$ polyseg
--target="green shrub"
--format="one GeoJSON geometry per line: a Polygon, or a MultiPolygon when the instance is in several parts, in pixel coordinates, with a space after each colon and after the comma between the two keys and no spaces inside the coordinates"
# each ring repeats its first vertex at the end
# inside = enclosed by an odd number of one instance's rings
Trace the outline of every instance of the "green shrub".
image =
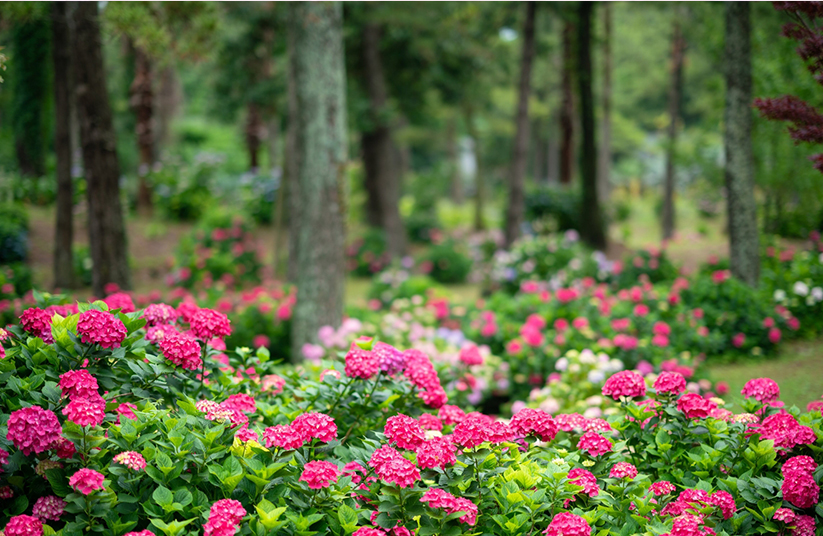
{"type": "Polygon", "coordinates": [[[29,244],[28,237],[28,218],[24,207],[14,204],[4,204],[0,206],[0,264],[5,264],[25,261],[27,257],[29,244]]]}
{"type": "Polygon", "coordinates": [[[448,240],[442,243],[432,246],[424,257],[424,261],[430,268],[428,275],[434,280],[440,283],[447,284],[464,283],[471,269],[473,263],[468,255],[458,243],[452,240],[448,240]]]}
{"type": "Polygon", "coordinates": [[[547,226],[549,231],[563,231],[571,229],[579,230],[580,226],[581,197],[579,189],[552,185],[541,185],[528,189],[525,198],[525,209],[526,219],[531,222],[542,222],[544,226],[547,226]]]}
{"type": "Polygon", "coordinates": [[[383,270],[388,264],[390,259],[387,250],[385,233],[380,229],[374,228],[370,228],[359,238],[354,240],[347,248],[347,260],[348,268],[354,275],[362,277],[368,277],[383,270]]]}

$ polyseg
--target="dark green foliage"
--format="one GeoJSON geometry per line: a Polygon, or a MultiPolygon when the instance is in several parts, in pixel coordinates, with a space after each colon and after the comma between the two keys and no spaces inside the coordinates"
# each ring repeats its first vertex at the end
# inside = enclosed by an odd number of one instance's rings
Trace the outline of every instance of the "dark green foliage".
{"type": "Polygon", "coordinates": [[[362,237],[355,240],[347,249],[347,264],[348,270],[357,276],[365,277],[382,271],[387,265],[389,261],[387,250],[385,233],[381,230],[372,228],[367,230],[362,237]]]}
{"type": "Polygon", "coordinates": [[[27,257],[29,245],[28,232],[28,220],[26,212],[22,206],[18,205],[5,204],[0,207],[0,264],[7,264],[25,261],[27,257]]]}
{"type": "Polygon", "coordinates": [[[581,213],[580,213],[581,193],[579,189],[553,185],[539,185],[528,188],[525,199],[526,220],[532,222],[540,222],[537,227],[546,226],[548,230],[561,231],[572,229],[579,230],[581,213]]]}
{"type": "Polygon", "coordinates": [[[671,261],[665,251],[656,251],[640,250],[625,256],[622,270],[616,277],[615,282],[618,288],[626,288],[637,283],[641,277],[654,284],[674,281],[679,273],[678,269],[671,261]]]}
{"type": "Polygon", "coordinates": [[[440,283],[447,284],[464,283],[471,269],[472,260],[458,243],[453,240],[446,240],[445,242],[432,246],[429,250],[425,258],[425,262],[430,263],[431,268],[428,274],[432,279],[440,283]]]}
{"type": "Polygon", "coordinates": [[[49,92],[50,52],[49,46],[50,36],[49,24],[46,19],[35,18],[15,24],[12,29],[13,54],[10,59],[7,74],[13,92],[12,115],[12,123],[15,136],[15,146],[20,172],[30,176],[41,176],[45,171],[45,160],[47,116],[45,109],[49,92]]]}

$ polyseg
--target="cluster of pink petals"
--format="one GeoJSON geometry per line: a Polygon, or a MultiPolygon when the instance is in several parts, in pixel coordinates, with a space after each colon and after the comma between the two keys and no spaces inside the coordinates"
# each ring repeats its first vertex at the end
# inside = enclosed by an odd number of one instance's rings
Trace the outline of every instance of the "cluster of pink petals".
{"type": "Polygon", "coordinates": [[[145,470],[147,463],[145,459],[140,453],[132,451],[124,451],[114,456],[113,460],[135,471],[145,470]]]}
{"type": "MultiPolygon", "coordinates": [[[[133,412],[138,408],[135,404],[128,402],[124,402],[119,405],[115,410],[118,415],[132,420],[137,420],[137,415],[133,412]]],[[[119,416],[118,421],[119,423],[119,416]]]]}
{"type": "Polygon", "coordinates": [[[471,501],[467,499],[455,496],[444,490],[436,488],[428,488],[420,500],[431,508],[436,509],[443,508],[449,515],[460,512],[465,514],[459,517],[458,521],[465,524],[474,525],[479,511],[476,505],[471,501]]]}
{"type": "Polygon", "coordinates": [[[761,440],[774,440],[774,446],[781,451],[791,449],[799,445],[808,444],[813,444],[816,440],[816,436],[814,432],[810,427],[801,425],[793,416],[787,413],[778,413],[765,418],[760,426],[755,429],[760,435],[761,440]]]}
{"type": "Polygon", "coordinates": [[[127,331],[122,321],[118,318],[109,312],[91,309],[80,314],[77,326],[77,331],[81,336],[81,341],[86,344],[98,344],[103,348],[118,348],[127,335],[127,331]]]}
{"type": "Polygon", "coordinates": [[[124,535],[125,536],[156,536],[151,531],[147,530],[141,530],[143,531],[139,531],[129,532],[124,535]]]}
{"type": "Polygon", "coordinates": [[[611,397],[615,400],[619,400],[622,396],[631,398],[638,397],[645,395],[646,389],[645,381],[641,375],[632,371],[624,370],[613,375],[607,379],[602,389],[602,394],[611,397]]]}
{"type": "Polygon", "coordinates": [[[747,382],[741,391],[742,395],[748,398],[753,398],[765,404],[770,404],[778,400],[780,396],[780,390],[778,384],[773,380],[769,378],[755,378],[747,382]]]}
{"type": "Polygon", "coordinates": [[[24,310],[20,317],[20,322],[23,329],[32,336],[41,338],[45,343],[50,344],[54,342],[51,332],[52,313],[35,307],[24,310]]]}
{"type": "Polygon", "coordinates": [[[532,435],[538,438],[542,441],[551,441],[556,436],[558,429],[558,425],[552,417],[547,413],[538,409],[524,408],[517,412],[510,421],[509,426],[514,433],[524,436],[532,435]]]}
{"type": "Polygon", "coordinates": [[[76,398],[65,407],[62,412],[72,422],[82,427],[89,426],[99,426],[105,420],[105,412],[106,402],[100,395],[95,392],[93,396],[88,397],[76,398]]]}
{"type": "Polygon", "coordinates": [[[426,441],[425,435],[417,420],[403,414],[398,414],[387,419],[384,429],[384,434],[389,441],[396,444],[400,448],[410,450],[415,450],[426,441]]]}
{"type": "Polygon", "coordinates": [[[311,461],[306,464],[298,481],[306,482],[310,489],[317,489],[326,488],[337,481],[341,474],[338,466],[330,462],[324,461],[311,461]]]}
{"type": "Polygon", "coordinates": [[[569,472],[567,477],[572,484],[583,487],[583,493],[591,497],[596,497],[599,493],[600,489],[597,483],[597,478],[588,470],[580,468],[574,468],[569,472]]]}
{"type": "Polygon", "coordinates": [[[456,463],[456,454],[457,448],[448,438],[440,437],[435,437],[419,445],[416,450],[418,467],[422,469],[431,468],[436,468],[445,469],[445,467],[456,463]]]}
{"type": "Polygon", "coordinates": [[[42,522],[36,517],[25,515],[19,515],[11,518],[5,528],[4,532],[6,536],[43,536],[43,529],[42,522]]]}
{"type": "Polygon", "coordinates": [[[548,536],[591,536],[591,528],[588,524],[585,519],[569,512],[561,512],[554,516],[547,528],[542,533],[548,536]]]}
{"type": "Polygon", "coordinates": [[[92,469],[82,468],[72,475],[69,479],[69,485],[74,489],[84,495],[88,495],[95,491],[103,488],[104,475],[92,469]]]}
{"type": "Polygon", "coordinates": [[[295,450],[303,446],[306,440],[302,433],[296,430],[291,425],[278,425],[266,428],[263,432],[263,436],[267,448],[276,447],[286,450],[295,450]]]}
{"type": "Polygon", "coordinates": [[[806,515],[798,515],[794,523],[795,527],[792,532],[792,536],[815,536],[816,532],[816,525],[814,517],[806,515]]]}
{"type": "Polygon", "coordinates": [[[384,481],[396,485],[401,488],[413,487],[416,482],[420,480],[420,472],[416,465],[399,454],[390,458],[379,464],[375,469],[375,474],[384,481]]]}
{"type": "Polygon", "coordinates": [[[799,469],[784,471],[784,479],[781,486],[784,500],[799,508],[810,508],[818,504],[820,493],[820,489],[811,473],[799,469]]]}
{"type": "Polygon", "coordinates": [[[612,442],[608,439],[595,432],[586,432],[580,439],[577,444],[577,448],[582,451],[593,457],[598,457],[612,450],[612,442]]]}
{"type": "Polygon", "coordinates": [[[162,338],[159,339],[159,346],[164,357],[176,365],[186,370],[198,370],[202,365],[201,348],[196,339],[189,335],[180,333],[175,330],[166,330],[162,338]]]}
{"type": "Polygon", "coordinates": [[[468,366],[483,365],[484,359],[479,349],[474,343],[463,347],[459,354],[459,358],[462,363],[468,366]]]}
{"type": "Polygon", "coordinates": [[[405,350],[406,366],[404,372],[405,377],[421,391],[417,394],[427,406],[434,408],[439,408],[447,402],[448,398],[440,383],[437,373],[431,361],[427,355],[421,351],[415,349],[405,350]]]}
{"type": "Polygon", "coordinates": [[[291,426],[305,437],[307,440],[314,439],[327,443],[337,438],[338,430],[333,418],[325,414],[314,412],[308,412],[300,415],[294,419],[291,426]]]}
{"type": "Polygon", "coordinates": [[[246,413],[253,413],[257,410],[255,399],[250,395],[243,393],[238,393],[229,396],[221,405],[226,408],[239,411],[246,413]]]}
{"type": "Polygon", "coordinates": [[[466,448],[473,448],[489,440],[489,427],[492,421],[490,418],[480,414],[472,414],[467,416],[454,427],[452,435],[454,441],[458,444],[466,448]]]}
{"type": "Polygon", "coordinates": [[[460,408],[454,405],[443,405],[438,410],[438,417],[444,425],[451,425],[459,423],[466,417],[466,413],[460,408]]]}
{"type": "Polygon", "coordinates": [[[137,311],[135,305],[130,295],[124,292],[116,292],[109,295],[102,300],[109,308],[109,310],[119,310],[124,313],[129,313],[137,311]]]}
{"type": "Polygon", "coordinates": [[[180,315],[175,308],[166,304],[160,303],[158,304],[149,304],[144,310],[141,317],[146,320],[148,326],[154,326],[174,323],[180,315]]]}
{"type": "Polygon", "coordinates": [[[654,389],[658,395],[663,394],[676,395],[686,391],[686,380],[684,376],[677,372],[671,372],[665,371],[660,373],[660,374],[654,383],[654,389]]]}
{"type": "Polygon", "coordinates": [[[32,509],[33,516],[43,521],[59,521],[64,511],[66,504],[62,498],[53,495],[40,497],[36,501],[32,509]]]}
{"type": "Polygon", "coordinates": [[[64,373],[60,376],[59,385],[64,396],[71,399],[78,398],[84,398],[98,395],[98,381],[86,369],[78,369],[76,370],[70,370],[64,373]]]}
{"type": "Polygon", "coordinates": [[[703,419],[709,417],[717,407],[715,403],[707,399],[696,393],[686,393],[677,400],[677,409],[683,413],[687,418],[694,419],[703,419]]]}
{"type": "Polygon", "coordinates": [[[215,338],[223,338],[229,336],[231,332],[230,322],[227,316],[219,312],[209,309],[203,308],[194,313],[189,321],[191,330],[195,337],[205,341],[215,338]]]}
{"type": "Polygon", "coordinates": [[[440,431],[444,428],[444,423],[437,416],[427,413],[423,413],[417,420],[422,430],[429,430],[440,431]]]}
{"type": "Polygon", "coordinates": [[[658,481],[651,484],[649,488],[653,495],[657,496],[661,496],[669,494],[675,491],[675,486],[671,482],[667,481],[658,481]]]}
{"type": "Polygon", "coordinates": [[[243,518],[247,513],[239,501],[231,499],[223,499],[215,502],[210,509],[209,518],[207,522],[204,526],[204,536],[233,536],[243,518]]]}
{"type": "Polygon", "coordinates": [[[33,406],[12,412],[7,423],[7,439],[13,443],[25,456],[34,453],[38,454],[50,449],[61,437],[62,429],[56,415],[52,412],[37,406],[33,406]]]}
{"type": "Polygon", "coordinates": [[[351,346],[345,357],[345,366],[344,370],[346,375],[351,378],[358,378],[366,380],[370,379],[375,376],[380,372],[380,365],[376,356],[372,351],[364,349],[358,346],[356,342],[352,342],[351,346]]]}
{"type": "Polygon", "coordinates": [[[796,515],[792,509],[786,508],[779,508],[774,512],[773,519],[783,522],[787,524],[791,524],[796,520],[796,515]]]}
{"type": "Polygon", "coordinates": [[[630,480],[637,476],[638,472],[637,468],[633,464],[626,462],[617,462],[611,469],[609,475],[612,478],[622,479],[627,478],[630,480]]]}
{"type": "Polygon", "coordinates": [[[729,519],[734,516],[736,509],[736,505],[733,497],[730,493],[720,490],[711,494],[709,498],[709,502],[720,509],[721,512],[724,519],[729,519]]]}
{"type": "Polygon", "coordinates": [[[788,459],[784,462],[781,468],[782,474],[784,475],[790,472],[801,471],[813,474],[816,470],[818,466],[812,457],[805,455],[798,456],[795,456],[788,459]]]}
{"type": "Polygon", "coordinates": [[[392,346],[383,342],[376,342],[373,346],[372,352],[376,359],[380,370],[388,375],[393,376],[403,371],[406,364],[406,357],[403,352],[392,346]]]}

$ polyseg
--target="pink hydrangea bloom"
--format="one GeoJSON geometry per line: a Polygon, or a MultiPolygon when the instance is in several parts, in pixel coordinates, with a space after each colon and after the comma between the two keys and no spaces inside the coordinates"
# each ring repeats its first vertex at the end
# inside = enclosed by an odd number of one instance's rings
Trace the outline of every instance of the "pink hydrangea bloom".
{"type": "Polygon", "coordinates": [[[753,398],[765,404],[769,404],[778,400],[780,395],[780,390],[778,384],[773,380],[769,378],[758,378],[747,381],[740,393],[747,398],[753,398]]]}
{"type": "Polygon", "coordinates": [[[149,304],[144,310],[141,317],[146,320],[148,326],[154,326],[174,323],[180,315],[174,307],[161,303],[159,304],[149,304]]]}
{"type": "Polygon", "coordinates": [[[105,420],[105,412],[106,402],[99,394],[95,393],[95,395],[87,398],[75,398],[64,408],[62,413],[72,422],[80,426],[99,426],[105,420]]]}
{"type": "Polygon", "coordinates": [[[43,521],[59,521],[64,511],[66,504],[62,498],[53,495],[40,497],[36,501],[32,509],[33,516],[43,521]]]}
{"type": "Polygon", "coordinates": [[[422,429],[416,420],[404,414],[398,414],[387,419],[384,429],[384,434],[389,441],[395,443],[399,448],[411,450],[416,450],[419,446],[425,442],[425,436],[422,429]]]}
{"type": "Polygon", "coordinates": [[[786,508],[779,508],[774,512],[773,519],[780,521],[787,524],[791,524],[796,520],[796,515],[792,509],[786,508]]]}
{"type": "Polygon", "coordinates": [[[62,429],[56,415],[52,412],[37,406],[33,406],[12,412],[7,423],[8,430],[7,437],[12,443],[26,455],[33,453],[38,454],[50,449],[61,437],[62,429]]]}
{"type": "Polygon", "coordinates": [[[236,532],[238,526],[243,518],[247,513],[240,502],[232,499],[223,499],[215,502],[211,507],[208,521],[204,526],[204,536],[233,536],[236,532]]]}
{"type": "Polygon", "coordinates": [[[119,405],[115,410],[118,415],[125,417],[131,420],[135,420],[138,418],[134,412],[137,408],[135,404],[128,402],[126,402],[119,405]]]}
{"type": "Polygon", "coordinates": [[[120,310],[124,313],[128,313],[135,312],[136,310],[134,303],[130,295],[124,292],[116,292],[111,294],[102,300],[108,306],[110,310],[120,310]]]}
{"type": "Polygon", "coordinates": [[[469,415],[454,427],[452,436],[455,442],[463,447],[470,448],[477,446],[488,440],[488,430],[489,424],[488,419],[483,416],[475,415],[469,415]]]}
{"type": "Polygon", "coordinates": [[[815,517],[804,515],[798,515],[795,521],[795,527],[792,531],[792,536],[815,536],[816,530],[815,517]]]}
{"type": "Polygon", "coordinates": [[[21,325],[26,332],[35,337],[38,337],[48,344],[52,344],[54,342],[52,337],[51,330],[52,314],[44,310],[35,307],[27,309],[20,315],[20,321],[21,325]]]}
{"type": "Polygon", "coordinates": [[[436,437],[422,443],[417,448],[417,464],[421,469],[432,468],[438,468],[442,469],[456,463],[456,446],[446,438],[440,437],[436,437]]]}
{"type": "Polygon", "coordinates": [[[654,388],[657,394],[669,394],[674,395],[682,393],[686,390],[686,381],[684,376],[677,372],[667,372],[665,371],[660,373],[660,374],[654,383],[654,388]]]}
{"type": "Polygon", "coordinates": [[[818,466],[813,458],[805,455],[791,457],[786,460],[782,466],[781,470],[784,475],[788,472],[799,471],[803,471],[812,474],[814,473],[818,466]]]}
{"type": "Polygon", "coordinates": [[[354,532],[352,536],[386,536],[385,532],[381,530],[367,527],[361,527],[354,532]]]}
{"type": "Polygon", "coordinates": [[[591,497],[596,497],[599,493],[600,489],[597,483],[597,478],[588,470],[580,468],[574,468],[569,472],[567,477],[572,484],[583,487],[583,493],[591,497]]]}
{"type": "Polygon", "coordinates": [[[712,493],[708,501],[719,508],[724,519],[729,519],[734,516],[736,509],[736,505],[733,496],[727,492],[722,490],[712,493]]]}
{"type": "Polygon", "coordinates": [[[716,404],[696,393],[687,393],[679,398],[677,402],[677,409],[683,413],[687,418],[694,419],[702,419],[708,417],[713,410],[717,408],[716,404]]]}
{"type": "Polygon", "coordinates": [[[298,481],[306,482],[310,489],[319,489],[328,487],[333,483],[337,481],[341,473],[335,464],[325,461],[311,461],[306,464],[298,481]]]}
{"type": "Polygon", "coordinates": [[[405,367],[406,358],[403,352],[392,346],[383,342],[376,342],[373,346],[372,352],[377,361],[379,369],[385,373],[393,376],[403,371],[405,367]]]}
{"type": "Polygon", "coordinates": [[[25,515],[19,515],[11,518],[5,527],[4,532],[6,536],[43,536],[43,531],[42,522],[36,517],[25,515]]]}
{"type": "Polygon", "coordinates": [[[820,489],[812,475],[804,471],[795,470],[784,473],[784,480],[781,487],[784,500],[799,508],[810,508],[819,502],[820,489]]]}
{"type": "Polygon", "coordinates": [[[127,532],[124,536],[156,536],[151,531],[147,530],[142,531],[127,532]]]}
{"type": "Polygon", "coordinates": [[[229,336],[231,332],[230,322],[227,316],[211,309],[199,309],[199,310],[192,315],[190,322],[191,330],[195,337],[205,341],[215,338],[221,338],[229,336]]]}
{"type": "Polygon", "coordinates": [[[443,490],[436,488],[429,488],[423,495],[420,500],[431,508],[441,508],[445,510],[448,515],[459,512],[465,513],[457,519],[462,523],[473,525],[476,523],[476,518],[478,514],[478,508],[474,503],[464,498],[457,497],[443,490]]]}
{"type": "Polygon", "coordinates": [[[611,397],[615,400],[619,400],[622,397],[639,397],[645,395],[646,389],[645,381],[641,375],[632,371],[625,370],[617,373],[607,379],[602,389],[602,394],[611,397]]]}
{"type": "Polygon", "coordinates": [[[612,450],[612,442],[608,439],[603,437],[597,433],[593,432],[587,432],[578,440],[577,448],[582,451],[593,457],[598,457],[612,450]]]}
{"type": "Polygon", "coordinates": [[[76,452],[76,448],[73,442],[63,437],[59,437],[56,442],[52,447],[59,458],[64,459],[71,459],[76,452]]]}
{"type": "Polygon", "coordinates": [[[70,370],[64,373],[60,376],[59,385],[61,389],[63,396],[73,399],[90,397],[94,395],[98,395],[98,384],[96,379],[86,369],[79,369],[75,370],[70,370]]]}
{"type": "Polygon", "coordinates": [[[412,462],[401,456],[397,456],[386,461],[375,468],[375,474],[383,480],[396,485],[402,488],[413,487],[416,482],[420,480],[420,474],[418,468],[412,462]]]}
{"type": "Polygon", "coordinates": [[[337,434],[338,430],[333,418],[325,414],[314,412],[308,412],[300,415],[293,420],[291,427],[303,435],[303,437],[308,439],[313,438],[323,442],[330,442],[337,438],[337,434]]]}
{"type": "Polygon", "coordinates": [[[551,441],[557,435],[558,425],[548,413],[538,409],[524,408],[517,412],[512,418],[510,422],[510,427],[516,434],[527,435],[533,435],[544,441],[551,441]]]}
{"type": "Polygon", "coordinates": [[[776,448],[781,452],[803,444],[813,444],[816,440],[816,436],[814,432],[810,427],[801,425],[798,422],[793,416],[787,413],[777,413],[766,418],[757,429],[762,440],[772,439],[776,448]]]}
{"type": "Polygon", "coordinates": [[[243,393],[238,393],[229,396],[221,405],[226,408],[241,411],[245,413],[253,413],[257,410],[255,399],[250,395],[243,393]]]}
{"type": "Polygon", "coordinates": [[[473,343],[462,348],[459,354],[459,358],[462,363],[469,366],[483,365],[484,360],[479,348],[473,343]]]}
{"type": "Polygon", "coordinates": [[[80,469],[69,478],[69,485],[74,489],[84,495],[88,495],[96,490],[103,489],[104,475],[92,469],[84,468],[80,469]]]}
{"type": "Polygon", "coordinates": [[[127,331],[122,321],[112,314],[106,311],[102,311],[91,309],[80,314],[77,326],[77,331],[81,336],[81,341],[86,344],[98,344],[103,348],[118,348],[127,335],[127,331]]]}
{"type": "Polygon", "coordinates": [[[622,479],[627,478],[630,480],[634,479],[638,473],[637,468],[633,464],[626,462],[617,462],[611,469],[609,475],[612,478],[622,479]]]}
{"type": "Polygon", "coordinates": [[[661,496],[669,494],[675,491],[675,486],[671,482],[665,481],[658,481],[651,484],[649,488],[653,495],[657,496],[661,496]]]}
{"type": "Polygon", "coordinates": [[[422,430],[432,430],[439,431],[443,429],[444,425],[442,421],[437,417],[428,413],[424,413],[418,418],[418,422],[422,430]]]}
{"type": "Polygon", "coordinates": [[[569,512],[559,512],[552,520],[548,526],[542,533],[548,536],[591,536],[591,528],[587,523],[585,519],[569,512]]]}
{"type": "Polygon", "coordinates": [[[263,436],[265,440],[266,447],[277,447],[286,450],[295,450],[301,447],[305,444],[305,436],[291,426],[283,425],[274,426],[266,428],[263,432],[263,436]]]}
{"type": "Polygon", "coordinates": [[[346,375],[351,378],[370,379],[380,372],[380,364],[374,352],[360,348],[354,341],[345,357],[345,366],[344,370],[346,375]]]}
{"type": "Polygon", "coordinates": [[[114,456],[113,460],[118,463],[123,465],[135,471],[141,471],[146,469],[146,460],[140,453],[132,451],[124,451],[114,456]]]}
{"type": "Polygon", "coordinates": [[[164,356],[168,360],[186,370],[198,370],[202,365],[201,348],[197,340],[189,335],[180,333],[175,331],[167,331],[162,339],[159,340],[159,346],[164,356]]]}
{"type": "Polygon", "coordinates": [[[403,457],[397,450],[390,446],[386,445],[375,450],[372,454],[368,463],[369,466],[376,470],[377,468],[394,459],[401,458],[403,457]]]}
{"type": "Polygon", "coordinates": [[[456,424],[463,420],[466,416],[465,412],[457,406],[451,405],[444,405],[438,409],[438,418],[442,421],[444,425],[451,425],[456,424]]]}

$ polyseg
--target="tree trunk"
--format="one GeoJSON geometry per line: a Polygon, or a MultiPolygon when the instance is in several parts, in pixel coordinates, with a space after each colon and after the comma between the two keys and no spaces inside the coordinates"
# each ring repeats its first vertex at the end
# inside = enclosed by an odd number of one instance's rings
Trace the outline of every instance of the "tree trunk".
{"type": "Polygon", "coordinates": [[[406,248],[405,230],[399,213],[400,183],[391,131],[387,116],[387,93],[380,51],[381,30],[375,23],[365,23],[362,32],[362,50],[364,66],[365,83],[370,105],[369,118],[371,127],[362,134],[362,146],[367,195],[371,198],[367,203],[367,213],[370,220],[375,219],[379,212],[379,224],[385,231],[389,253],[394,257],[399,257],[405,254],[406,248]]]}
{"type": "Polygon", "coordinates": [[[674,161],[676,156],[677,128],[679,118],[682,89],[682,76],[685,46],[685,41],[682,34],[680,23],[680,9],[676,9],[673,27],[672,56],[672,75],[669,99],[669,110],[670,122],[668,130],[668,145],[666,153],[666,159],[662,221],[662,233],[664,241],[673,238],[675,226],[675,209],[674,204],[675,176],[674,161]]]}
{"type": "Polygon", "coordinates": [[[450,192],[452,201],[459,206],[463,203],[463,193],[462,180],[459,167],[457,141],[457,118],[455,114],[450,113],[446,125],[446,149],[448,164],[448,171],[450,179],[450,192]]]}
{"type": "Polygon", "coordinates": [[[269,171],[273,174],[278,173],[281,167],[281,152],[279,148],[280,142],[280,119],[277,113],[273,113],[267,122],[266,131],[267,135],[266,142],[267,148],[266,148],[269,159],[269,171]]]}
{"type": "Polygon", "coordinates": [[[297,96],[295,67],[295,42],[296,36],[293,28],[289,27],[287,34],[288,46],[287,87],[287,106],[288,120],[285,144],[285,169],[286,179],[284,192],[288,203],[288,251],[287,280],[296,285],[298,272],[298,248],[300,201],[298,195],[298,177],[299,165],[297,151],[297,127],[299,106],[297,96]]]}
{"type": "Polygon", "coordinates": [[[57,190],[56,195],[56,215],[54,261],[54,288],[59,289],[69,289],[74,287],[73,240],[73,205],[71,123],[70,113],[71,77],[71,36],[68,21],[67,2],[53,2],[51,6],[52,37],[53,79],[55,107],[55,141],[57,190]]]}
{"type": "Polygon", "coordinates": [[[475,159],[475,205],[473,226],[475,231],[481,231],[485,230],[485,222],[483,217],[486,192],[485,180],[483,172],[482,157],[479,135],[477,131],[474,119],[474,110],[471,104],[466,102],[463,108],[465,121],[468,134],[472,141],[472,147],[475,159]]]}
{"type": "Polygon", "coordinates": [[[259,169],[259,152],[262,141],[264,125],[260,108],[256,103],[250,102],[247,108],[247,118],[245,130],[245,135],[249,159],[249,169],[255,173],[259,169]]]}
{"type": "Polygon", "coordinates": [[[573,22],[567,21],[564,26],[562,37],[562,50],[563,56],[561,78],[561,100],[560,123],[561,136],[560,145],[560,184],[571,184],[574,173],[574,101],[572,87],[573,63],[573,22]]]}
{"type": "Polygon", "coordinates": [[[546,127],[546,119],[537,119],[533,121],[532,135],[534,148],[533,149],[533,179],[535,183],[543,183],[546,179],[547,155],[547,141],[545,137],[546,127]]]}
{"type": "Polygon", "coordinates": [[[534,23],[536,7],[536,2],[527,2],[526,7],[526,17],[524,26],[523,43],[516,126],[512,163],[509,180],[509,195],[505,231],[505,244],[509,248],[520,235],[524,209],[524,179],[528,153],[529,130],[528,103],[531,89],[530,85],[532,64],[534,55],[534,23]]]}
{"type": "Polygon", "coordinates": [[[601,122],[601,137],[599,149],[598,170],[598,191],[600,201],[604,202],[608,199],[610,188],[611,144],[611,96],[612,88],[611,81],[612,65],[611,42],[611,28],[612,22],[611,11],[612,7],[610,3],[606,2],[602,4],[603,10],[604,25],[603,48],[603,73],[602,106],[603,116],[601,122]]]}
{"type": "Polygon", "coordinates": [[[94,2],[79,2],[74,12],[75,28],[73,39],[73,56],[76,80],[76,96],[82,143],[83,160],[87,185],[89,238],[93,269],[92,279],[93,291],[97,296],[104,296],[106,284],[113,283],[122,288],[130,288],[130,278],[127,254],[126,236],[121,205],[119,180],[120,174],[112,116],[106,87],[98,15],[98,4],[94,2]]]}
{"type": "Polygon", "coordinates": [[[170,129],[171,122],[178,113],[183,103],[183,97],[179,79],[176,71],[173,65],[169,65],[164,67],[160,74],[160,79],[159,88],[157,92],[157,102],[154,127],[156,131],[154,138],[155,147],[154,154],[156,158],[159,153],[159,148],[167,146],[171,134],[170,129]]]}
{"type": "Polygon", "coordinates": [[[338,326],[342,320],[345,270],[344,257],[344,209],[346,150],[346,93],[342,29],[342,5],[338,2],[309,3],[290,3],[291,23],[295,33],[293,58],[298,105],[297,148],[299,174],[297,195],[300,200],[298,243],[298,293],[292,321],[292,347],[294,360],[302,360],[302,348],[305,343],[316,343],[319,328],[325,325],[338,326]]]}
{"type": "Polygon", "coordinates": [[[560,147],[558,141],[558,132],[559,124],[558,120],[559,114],[552,113],[549,119],[548,129],[547,152],[546,164],[547,168],[545,182],[550,184],[559,182],[560,172],[560,147]]]}
{"type": "Polygon", "coordinates": [[[580,162],[582,193],[580,234],[582,239],[591,246],[601,250],[606,248],[606,237],[603,218],[598,196],[596,159],[597,155],[595,135],[596,130],[595,126],[591,50],[591,21],[594,4],[590,2],[580,2],[578,20],[578,78],[580,99],[581,141],[581,149],[580,162]]]}
{"type": "Polygon", "coordinates": [[[12,121],[17,161],[20,172],[24,175],[32,177],[42,176],[45,172],[45,139],[43,115],[48,88],[49,32],[48,20],[33,18],[12,25],[11,37],[13,45],[14,62],[9,68],[6,74],[13,88],[12,121]]]}
{"type": "Polygon", "coordinates": [[[153,80],[153,73],[150,60],[146,53],[139,47],[134,46],[134,78],[130,88],[130,105],[135,115],[135,127],[139,156],[137,210],[143,213],[150,213],[152,204],[152,194],[148,179],[148,175],[155,161],[154,154],[155,149],[153,107],[154,103],[153,80]]]}
{"type": "Polygon", "coordinates": [[[724,146],[726,155],[725,179],[727,191],[730,244],[730,267],[733,275],[750,285],[754,286],[758,284],[760,266],[757,209],[754,193],[755,174],[752,141],[752,78],[750,32],[750,5],[745,2],[726,2],[725,7],[726,37],[725,49],[726,93],[724,146]]]}

